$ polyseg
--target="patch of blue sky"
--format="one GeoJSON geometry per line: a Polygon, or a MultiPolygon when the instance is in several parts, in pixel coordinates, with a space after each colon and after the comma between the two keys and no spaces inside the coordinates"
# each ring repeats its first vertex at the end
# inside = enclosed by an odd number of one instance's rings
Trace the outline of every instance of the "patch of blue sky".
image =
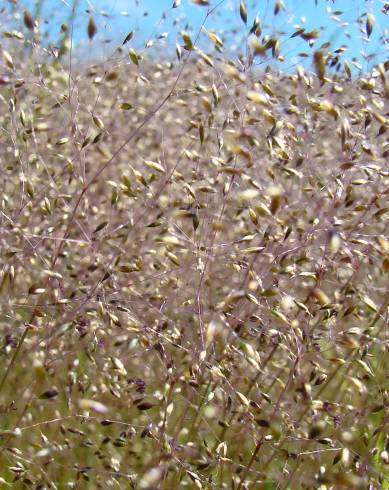
{"type": "MultiPolygon", "coordinates": [[[[247,28],[239,16],[239,0],[211,0],[208,7],[196,5],[190,0],[183,0],[177,8],[172,8],[173,0],[19,0],[19,6],[26,6],[33,14],[41,8],[41,22],[47,41],[54,42],[59,39],[61,23],[70,21],[72,8],[76,7],[77,13],[72,31],[75,43],[79,45],[84,55],[104,57],[112,53],[130,31],[135,31],[131,44],[137,50],[145,49],[146,44],[160,46],[162,50],[172,50],[176,43],[182,41],[179,32],[186,29],[194,38],[203,23],[205,28],[218,34],[223,40],[227,50],[237,53],[245,51],[245,37],[255,17],[259,17],[264,34],[279,36],[281,44],[281,54],[286,58],[283,64],[286,70],[298,63],[304,64],[305,55],[308,60],[312,52],[324,43],[329,42],[331,51],[344,47],[347,59],[354,60],[365,70],[371,69],[374,64],[388,59],[389,33],[389,11],[389,2],[384,0],[284,0],[284,8],[274,16],[275,0],[246,0],[248,19],[247,28]],[[312,47],[300,37],[291,37],[298,25],[308,31],[319,29],[320,36],[312,47]],[[98,30],[96,37],[91,43],[87,38],[86,26],[91,13],[94,17],[98,30]],[[374,14],[375,22],[373,31],[369,39],[365,33],[366,13],[374,14]],[[214,9],[210,15],[206,17],[208,9],[214,9]]],[[[212,48],[207,36],[200,35],[200,42],[203,49],[212,48]]]]}

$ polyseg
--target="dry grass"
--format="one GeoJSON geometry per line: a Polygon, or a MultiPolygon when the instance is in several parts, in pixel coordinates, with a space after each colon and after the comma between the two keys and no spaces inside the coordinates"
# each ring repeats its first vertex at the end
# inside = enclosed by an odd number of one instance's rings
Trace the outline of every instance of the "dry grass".
{"type": "MultiPolygon", "coordinates": [[[[4,487],[22,488],[251,489],[388,489],[388,283],[389,261],[388,212],[388,63],[377,66],[372,72],[356,78],[345,63],[324,49],[313,50],[313,69],[283,73],[276,66],[257,71],[251,63],[283,56],[276,39],[264,40],[257,27],[257,41],[250,41],[241,63],[223,58],[219,38],[211,35],[208,52],[196,50],[197,35],[183,34],[177,60],[138,53],[128,41],[109,59],[90,66],[70,65],[66,45],[58,57],[46,53],[38,42],[28,56],[20,47],[30,43],[13,35],[3,50],[1,70],[0,161],[2,172],[2,196],[0,212],[1,277],[1,423],[0,476],[4,487]]],[[[25,14],[23,31],[39,31],[32,18],[25,14]]],[[[85,28],[93,39],[97,29],[92,16],[85,28]]],[[[240,17],[245,21],[245,3],[240,4],[240,17]]],[[[313,44],[314,34],[304,35],[313,44]]]]}

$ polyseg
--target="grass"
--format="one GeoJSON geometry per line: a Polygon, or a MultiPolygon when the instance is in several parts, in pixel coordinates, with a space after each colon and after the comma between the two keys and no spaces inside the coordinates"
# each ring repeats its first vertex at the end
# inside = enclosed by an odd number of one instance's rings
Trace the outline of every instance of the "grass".
{"type": "MultiPolygon", "coordinates": [[[[77,48],[64,36],[59,52],[40,43],[38,22],[28,12],[17,31],[9,31],[2,48],[0,132],[2,181],[0,217],[1,265],[0,480],[4,488],[267,489],[389,489],[388,456],[388,283],[389,261],[388,214],[388,63],[377,64],[371,72],[356,76],[347,60],[315,44],[315,33],[298,33],[311,49],[311,67],[282,71],[282,45],[275,35],[265,38],[256,19],[240,61],[223,54],[223,40],[215,34],[181,32],[176,57],[138,50],[130,38],[103,62],[76,62],[77,48]]],[[[89,14],[84,27],[92,43],[100,28],[89,14]]],[[[375,25],[369,16],[361,31],[368,39],[375,25]]],[[[240,4],[241,21],[250,24],[244,3],[240,4]]],[[[204,23],[220,5],[204,8],[204,23]]]]}

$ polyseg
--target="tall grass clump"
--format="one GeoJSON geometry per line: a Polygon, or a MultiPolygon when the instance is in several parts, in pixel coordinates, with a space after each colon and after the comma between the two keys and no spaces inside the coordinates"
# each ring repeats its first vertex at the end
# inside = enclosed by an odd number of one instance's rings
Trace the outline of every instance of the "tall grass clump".
{"type": "MultiPolygon", "coordinates": [[[[25,3],[15,0],[2,6],[0,69],[0,156],[1,176],[0,231],[0,483],[16,489],[115,488],[152,489],[389,489],[388,309],[389,305],[389,164],[389,63],[386,59],[388,36],[370,2],[356,2],[355,25],[364,51],[361,59],[349,55],[347,46],[324,38],[325,30],[286,23],[293,1],[235,2],[228,21],[222,22],[230,4],[197,0],[190,7],[199,20],[191,25],[179,0],[173,3],[146,36],[142,24],[147,1],[130,7],[124,35],[112,16],[88,2],[58,3],[57,19],[46,11],[50,2],[25,3]]],[[[342,34],[347,27],[334,1],[327,9],[342,34]]],[[[379,15],[388,15],[389,5],[383,1],[379,15]]]]}

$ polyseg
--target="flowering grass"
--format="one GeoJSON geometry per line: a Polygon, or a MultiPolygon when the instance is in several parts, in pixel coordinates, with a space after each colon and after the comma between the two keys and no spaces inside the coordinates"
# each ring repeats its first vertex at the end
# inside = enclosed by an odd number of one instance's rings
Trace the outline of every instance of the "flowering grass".
{"type": "MultiPolygon", "coordinates": [[[[296,31],[311,49],[311,66],[282,71],[282,43],[262,31],[259,19],[247,19],[246,3],[240,2],[240,19],[248,32],[245,54],[238,59],[224,55],[223,39],[215,33],[180,31],[176,55],[135,49],[131,32],[103,62],[76,62],[76,49],[71,42],[71,25],[63,26],[63,37],[56,50],[39,41],[39,21],[27,10],[18,29],[5,35],[0,74],[0,162],[2,173],[0,220],[1,265],[0,478],[5,488],[252,489],[389,489],[388,457],[388,308],[389,304],[388,169],[388,62],[376,65],[371,72],[356,75],[347,59],[315,44],[316,33],[296,31]]],[[[89,15],[84,26],[91,43],[99,31],[93,15],[89,15]]],[[[367,15],[361,30],[368,39],[374,28],[374,17],[367,15]]],[[[204,6],[204,22],[222,5],[204,6]]]]}

